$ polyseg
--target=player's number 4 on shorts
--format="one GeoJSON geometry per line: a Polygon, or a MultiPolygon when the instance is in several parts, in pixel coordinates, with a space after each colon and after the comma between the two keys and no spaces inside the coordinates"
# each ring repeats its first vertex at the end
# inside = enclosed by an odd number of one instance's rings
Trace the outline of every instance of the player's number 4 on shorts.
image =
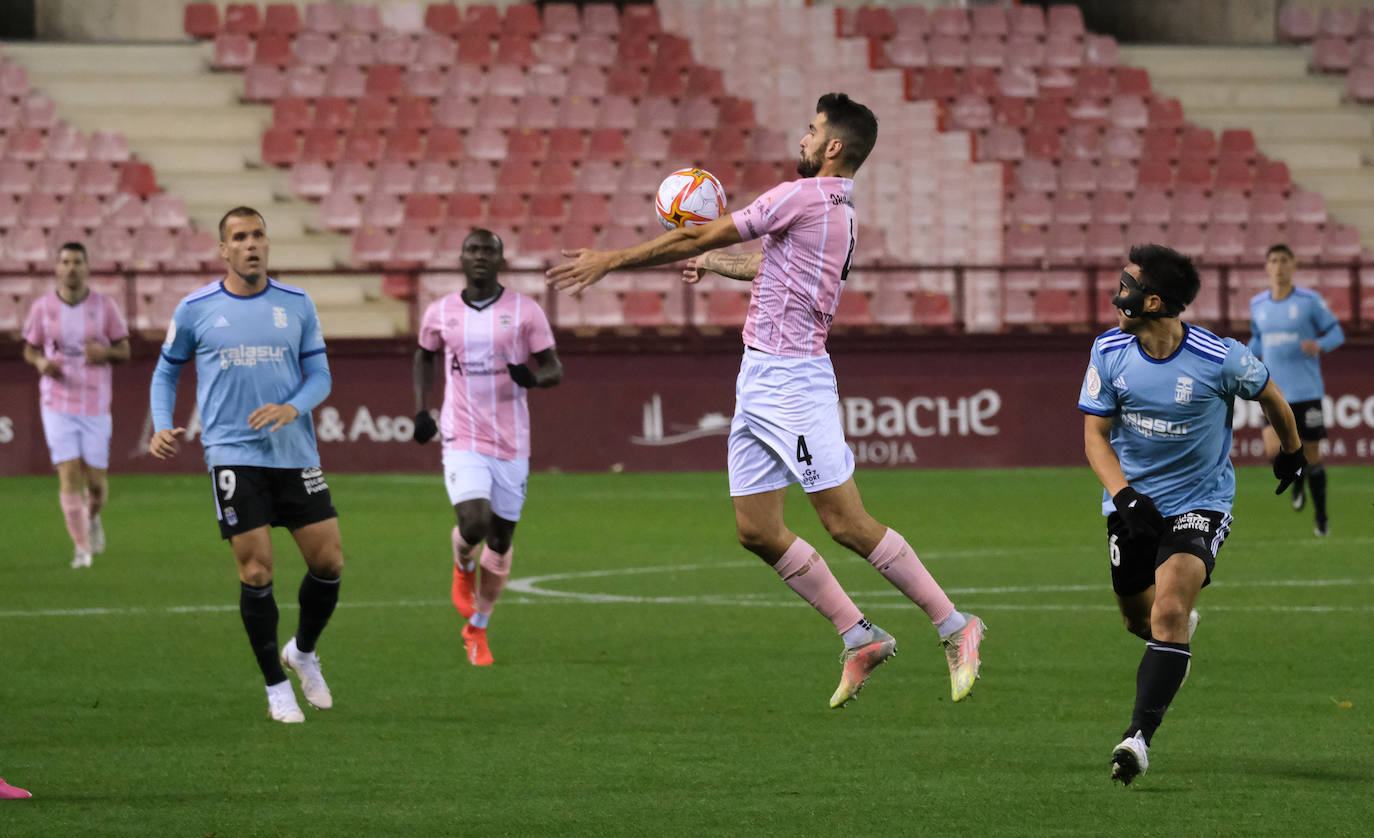
{"type": "Polygon", "coordinates": [[[807,447],[804,435],[799,435],[797,439],[797,446],[796,457],[797,461],[808,465],[812,465],[812,458],[807,447]]]}

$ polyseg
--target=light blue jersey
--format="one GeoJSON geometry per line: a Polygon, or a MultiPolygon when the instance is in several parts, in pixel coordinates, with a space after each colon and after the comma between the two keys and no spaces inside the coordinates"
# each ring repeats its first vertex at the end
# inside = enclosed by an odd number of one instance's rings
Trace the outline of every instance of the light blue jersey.
{"type": "Polygon", "coordinates": [[[150,393],[155,430],[171,429],[176,386],[183,365],[194,358],[197,377],[197,402],[203,427],[202,439],[207,465],[255,466],[294,469],[320,466],[311,411],[329,394],[330,380],[322,332],[313,303],[303,290],[268,279],[264,290],[247,298],[229,293],[219,281],[183,297],[175,310],[154,375],[150,393]],[[270,434],[268,428],[252,430],[247,419],[258,407],[269,404],[291,404],[300,413],[295,421],[270,434]]]}
{"type": "MultiPolygon", "coordinates": [[[[1162,515],[1169,516],[1201,509],[1229,513],[1234,499],[1235,479],[1230,457],[1234,397],[1255,399],[1269,381],[1268,369],[1241,343],[1184,323],[1184,339],[1174,354],[1163,360],[1149,358],[1135,336],[1114,328],[1095,339],[1078,404],[1080,411],[1114,419],[1110,439],[1130,486],[1151,498],[1162,515]]],[[[1111,499],[1104,490],[1103,515],[1114,510],[1111,499]]]]}
{"type": "Polygon", "coordinates": [[[1320,369],[1319,356],[1309,356],[1302,352],[1301,340],[1315,340],[1324,352],[1329,352],[1344,343],[1344,335],[1337,319],[1320,295],[1308,289],[1294,288],[1283,300],[1275,300],[1269,290],[1252,297],[1250,304],[1252,337],[1248,345],[1251,351],[1263,360],[1289,403],[1318,400],[1324,396],[1324,386],[1320,369]]]}

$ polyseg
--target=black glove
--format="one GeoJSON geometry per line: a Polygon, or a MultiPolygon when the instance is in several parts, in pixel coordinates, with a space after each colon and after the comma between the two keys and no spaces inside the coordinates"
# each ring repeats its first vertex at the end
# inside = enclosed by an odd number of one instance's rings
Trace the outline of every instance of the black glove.
{"type": "Polygon", "coordinates": [[[1114,495],[1112,500],[1119,514],[1125,522],[1132,537],[1142,537],[1157,538],[1163,534],[1166,528],[1166,522],[1155,506],[1151,498],[1127,486],[1114,495]]]}
{"type": "Polygon", "coordinates": [[[534,374],[526,364],[508,364],[507,366],[511,377],[514,383],[525,388],[532,388],[536,386],[536,380],[534,374]]]}
{"type": "Polygon", "coordinates": [[[428,409],[417,412],[414,418],[414,429],[413,438],[418,444],[423,444],[435,437],[438,432],[438,426],[428,409]]]}
{"type": "Polygon", "coordinates": [[[1303,450],[1299,449],[1290,453],[1279,452],[1273,463],[1273,474],[1280,482],[1275,494],[1280,495],[1299,478],[1307,464],[1303,450]]]}

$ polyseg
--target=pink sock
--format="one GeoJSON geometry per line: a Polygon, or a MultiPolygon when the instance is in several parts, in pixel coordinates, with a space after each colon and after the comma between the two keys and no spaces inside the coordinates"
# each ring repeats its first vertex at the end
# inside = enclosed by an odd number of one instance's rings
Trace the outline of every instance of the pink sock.
{"type": "Polygon", "coordinates": [[[487,616],[492,613],[496,601],[502,593],[509,577],[513,549],[501,554],[496,553],[489,547],[484,547],[480,561],[482,569],[478,582],[475,603],[477,614],[487,616]]]}
{"type": "Polygon", "coordinates": [[[90,518],[88,507],[83,493],[72,492],[59,494],[60,503],[69,534],[77,550],[89,553],[91,549],[89,540],[90,518]]]}
{"type": "Polygon", "coordinates": [[[787,585],[834,624],[838,633],[842,634],[862,620],[862,614],[836,580],[824,560],[807,542],[798,537],[773,567],[787,585]]]}
{"type": "Polygon", "coordinates": [[[452,528],[451,539],[454,553],[455,563],[466,564],[470,564],[472,560],[471,554],[473,550],[472,545],[467,544],[463,539],[459,528],[456,526],[452,528]]]}
{"type": "Polygon", "coordinates": [[[889,527],[882,540],[867,559],[886,579],[926,612],[933,623],[938,625],[955,611],[953,604],[917,557],[914,551],[899,533],[889,527]]]}

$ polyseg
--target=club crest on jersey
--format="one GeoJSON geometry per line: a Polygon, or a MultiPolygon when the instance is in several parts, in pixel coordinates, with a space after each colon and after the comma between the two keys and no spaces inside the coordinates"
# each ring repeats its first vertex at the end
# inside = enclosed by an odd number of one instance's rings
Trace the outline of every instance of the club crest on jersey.
{"type": "Polygon", "coordinates": [[[1288,314],[1291,319],[1296,319],[1299,315],[1297,303],[1290,303],[1288,310],[1288,314]]]}
{"type": "Polygon", "coordinates": [[[1187,404],[1191,402],[1194,382],[1190,377],[1181,376],[1177,378],[1175,390],[1175,401],[1179,404],[1187,404]]]}
{"type": "Polygon", "coordinates": [[[285,309],[279,306],[273,306],[272,310],[274,326],[278,328],[286,328],[288,324],[287,315],[285,309]]]}
{"type": "Polygon", "coordinates": [[[503,329],[508,330],[512,328],[514,322],[513,317],[509,314],[501,314],[498,319],[500,324],[503,329]]]}
{"type": "Polygon", "coordinates": [[[1086,375],[1085,383],[1087,395],[1091,398],[1097,398],[1101,389],[1101,378],[1095,366],[1089,365],[1086,375]]]}

